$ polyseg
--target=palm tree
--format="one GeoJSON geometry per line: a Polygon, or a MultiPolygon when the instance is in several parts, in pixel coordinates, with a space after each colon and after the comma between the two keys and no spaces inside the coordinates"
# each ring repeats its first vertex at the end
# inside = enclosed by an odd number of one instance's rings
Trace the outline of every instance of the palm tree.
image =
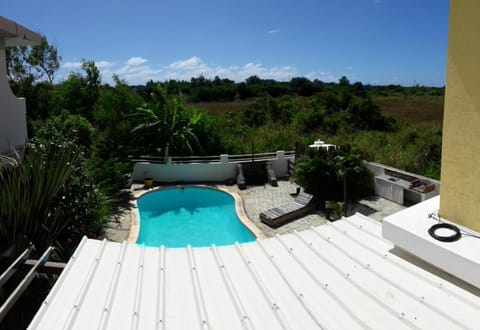
{"type": "Polygon", "coordinates": [[[321,207],[323,207],[325,201],[332,199],[336,184],[335,169],[332,164],[329,153],[323,149],[318,151],[311,151],[308,157],[303,157],[298,160],[295,170],[295,179],[296,183],[303,187],[308,193],[314,194],[321,207]]]}
{"type": "Polygon", "coordinates": [[[334,165],[336,170],[337,178],[343,182],[343,210],[344,216],[347,216],[348,204],[348,177],[354,175],[364,172],[365,168],[361,155],[359,151],[348,146],[344,146],[343,148],[340,148],[337,154],[334,158],[334,165]]]}
{"type": "Polygon", "coordinates": [[[200,144],[194,130],[196,125],[202,118],[202,114],[196,111],[185,108],[183,102],[179,96],[168,98],[162,90],[159,88],[151,95],[153,102],[138,109],[134,116],[138,118],[139,124],[133,128],[132,132],[143,131],[154,131],[154,145],[158,151],[163,152],[165,161],[170,154],[180,152],[186,152],[193,155],[193,147],[200,144]]]}
{"type": "Polygon", "coordinates": [[[327,151],[323,150],[315,151],[310,151],[308,157],[301,158],[296,165],[295,174],[295,179],[298,184],[304,187],[307,192],[314,194],[317,200],[323,208],[324,201],[331,201],[340,199],[342,192],[339,188],[339,182],[343,182],[343,211],[345,216],[348,209],[348,190],[354,188],[361,189],[370,177],[369,173],[364,164],[360,152],[347,146],[345,146],[335,151],[327,151]]]}

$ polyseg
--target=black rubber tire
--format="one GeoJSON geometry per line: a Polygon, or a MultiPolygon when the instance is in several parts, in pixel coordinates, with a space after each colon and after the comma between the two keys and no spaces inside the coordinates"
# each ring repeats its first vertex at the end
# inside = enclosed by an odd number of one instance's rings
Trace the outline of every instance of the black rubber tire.
{"type": "Polygon", "coordinates": [[[461,237],[460,229],[456,226],[452,224],[448,223],[439,223],[430,227],[428,231],[431,237],[432,237],[437,240],[444,242],[453,242],[459,240],[461,237]],[[437,235],[435,231],[439,229],[449,229],[455,232],[453,234],[449,236],[445,236],[437,235]]]}

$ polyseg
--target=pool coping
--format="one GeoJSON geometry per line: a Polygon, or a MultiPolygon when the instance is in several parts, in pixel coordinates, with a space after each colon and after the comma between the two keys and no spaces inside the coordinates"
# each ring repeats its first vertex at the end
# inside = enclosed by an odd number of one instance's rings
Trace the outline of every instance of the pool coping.
{"type": "Polygon", "coordinates": [[[235,200],[235,208],[237,216],[242,224],[258,239],[265,239],[267,237],[246,214],[243,199],[239,194],[229,191],[225,186],[217,185],[192,184],[180,185],[164,185],[145,190],[140,190],[134,191],[133,207],[130,213],[130,217],[131,217],[129,233],[126,240],[127,242],[136,244],[138,238],[140,227],[140,218],[137,204],[137,200],[144,195],[156,191],[180,186],[183,187],[195,187],[218,190],[228,194],[235,200]]]}

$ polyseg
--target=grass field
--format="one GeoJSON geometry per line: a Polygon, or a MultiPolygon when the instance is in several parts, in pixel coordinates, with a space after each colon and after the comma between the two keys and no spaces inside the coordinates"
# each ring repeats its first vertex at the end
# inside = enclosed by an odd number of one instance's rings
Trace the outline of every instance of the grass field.
{"type": "MultiPolygon", "coordinates": [[[[422,97],[411,97],[407,98],[401,97],[378,97],[373,99],[374,103],[379,106],[383,113],[392,117],[401,122],[407,123],[419,128],[425,128],[437,126],[441,126],[443,122],[443,107],[444,97],[420,96],[422,97]]],[[[228,112],[235,113],[240,111],[254,101],[251,100],[239,101],[221,102],[206,102],[190,103],[186,105],[205,111],[214,117],[228,112]]]]}
{"type": "Polygon", "coordinates": [[[441,126],[443,122],[443,115],[444,97],[419,97],[403,98],[399,97],[397,98],[376,98],[373,100],[375,104],[379,106],[384,114],[389,115],[401,122],[405,122],[419,128],[426,128],[436,126],[441,126]]]}
{"type": "Polygon", "coordinates": [[[227,153],[236,154],[251,153],[253,142],[255,152],[270,152],[274,150],[293,150],[296,141],[307,145],[320,138],[339,145],[350,144],[360,149],[368,160],[375,161],[430,177],[439,179],[440,175],[441,126],[443,121],[443,97],[427,96],[410,96],[406,98],[402,96],[391,96],[389,97],[374,97],[373,102],[378,105],[383,113],[396,119],[399,124],[395,132],[365,131],[352,132],[348,130],[329,134],[320,128],[312,131],[302,131],[295,122],[285,124],[271,123],[257,127],[245,127],[237,116],[225,116],[225,113],[238,114],[254,100],[226,102],[211,102],[191,103],[187,105],[203,110],[213,117],[216,124],[215,128],[227,153]],[[231,127],[228,118],[233,118],[231,127]]]}
{"type": "Polygon", "coordinates": [[[229,112],[235,113],[240,111],[253,102],[253,100],[238,100],[236,101],[228,101],[224,102],[216,101],[212,102],[208,102],[186,103],[187,107],[194,107],[194,108],[206,111],[209,114],[215,117],[224,113],[229,112]]]}

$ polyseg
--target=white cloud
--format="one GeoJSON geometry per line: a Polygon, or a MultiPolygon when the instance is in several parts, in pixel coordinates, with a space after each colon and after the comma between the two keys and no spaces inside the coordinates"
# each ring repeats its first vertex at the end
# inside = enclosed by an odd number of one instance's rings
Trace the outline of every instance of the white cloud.
{"type": "Polygon", "coordinates": [[[264,79],[287,80],[291,79],[294,76],[298,75],[296,68],[292,66],[266,68],[262,64],[250,62],[242,66],[235,65],[231,66],[213,66],[206,63],[201,59],[195,56],[194,56],[186,60],[175,61],[166,67],[165,79],[190,80],[193,77],[197,77],[201,75],[207,78],[211,79],[217,76],[230,79],[237,81],[242,81],[251,76],[256,75],[264,79]]]}
{"type": "Polygon", "coordinates": [[[103,61],[95,61],[95,63],[96,67],[100,69],[105,68],[113,67],[115,64],[116,63],[112,62],[101,60],[103,61]]]}
{"type": "MultiPolygon", "coordinates": [[[[66,62],[62,64],[62,67],[68,69],[76,69],[81,68],[82,64],[82,62],[78,61],[72,61],[70,62],[66,62]]],[[[115,65],[115,63],[103,60],[99,61],[95,61],[95,64],[99,69],[111,67],[115,65]]]]}
{"type": "Polygon", "coordinates": [[[272,29],[266,32],[269,33],[267,34],[274,35],[280,33],[280,30],[276,29],[272,29]]]}
{"type": "Polygon", "coordinates": [[[339,77],[335,75],[328,72],[322,71],[319,72],[313,71],[306,74],[305,77],[311,80],[313,80],[317,79],[321,81],[328,82],[333,82],[338,81],[339,77]]]}
{"type": "Polygon", "coordinates": [[[61,65],[63,66],[61,67],[70,69],[75,68],[80,68],[82,64],[81,62],[66,62],[61,65]]]}
{"type": "MultiPolygon", "coordinates": [[[[143,84],[150,80],[157,81],[162,81],[170,79],[189,81],[193,77],[197,77],[201,75],[208,79],[212,79],[216,76],[223,78],[227,78],[239,82],[243,81],[249,77],[255,75],[263,79],[273,79],[279,81],[287,81],[294,77],[300,76],[304,76],[312,80],[317,79],[324,81],[338,81],[340,75],[334,74],[327,71],[313,71],[306,74],[299,72],[295,65],[289,65],[268,67],[264,65],[257,60],[240,65],[215,65],[208,63],[196,56],[189,57],[191,58],[177,60],[165,65],[153,65],[143,58],[139,57],[132,57],[125,61],[123,65],[113,62],[104,60],[95,62],[101,73],[103,82],[112,84],[112,75],[116,74],[122,79],[126,80],[128,84],[134,85],[143,84]]],[[[81,67],[81,62],[71,61],[63,64],[64,73],[63,77],[66,78],[67,69],[77,69],[81,67]]],[[[60,79],[61,75],[57,75],[60,79]]]]}
{"type": "Polygon", "coordinates": [[[195,70],[202,66],[202,60],[199,58],[195,56],[192,57],[186,60],[182,60],[171,63],[168,67],[169,68],[175,70],[195,70]]]}
{"type": "Polygon", "coordinates": [[[131,57],[131,58],[127,60],[126,64],[129,66],[140,66],[145,65],[148,61],[148,60],[141,57],[131,57]]]}

